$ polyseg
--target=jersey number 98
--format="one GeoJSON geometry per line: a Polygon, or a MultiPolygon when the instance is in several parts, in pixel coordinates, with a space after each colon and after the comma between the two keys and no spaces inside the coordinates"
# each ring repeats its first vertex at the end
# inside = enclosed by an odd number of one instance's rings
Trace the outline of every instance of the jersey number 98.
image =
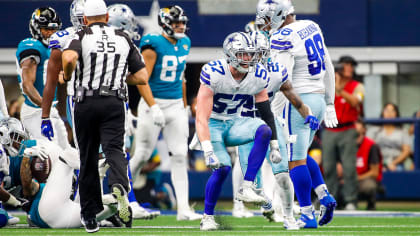
{"type": "Polygon", "coordinates": [[[324,63],[325,52],[323,47],[323,43],[322,38],[319,34],[315,34],[312,38],[308,38],[305,42],[305,47],[307,52],[308,60],[312,63],[308,65],[309,74],[310,73],[311,75],[315,75],[320,74],[322,70],[325,70],[325,61],[324,63]]]}

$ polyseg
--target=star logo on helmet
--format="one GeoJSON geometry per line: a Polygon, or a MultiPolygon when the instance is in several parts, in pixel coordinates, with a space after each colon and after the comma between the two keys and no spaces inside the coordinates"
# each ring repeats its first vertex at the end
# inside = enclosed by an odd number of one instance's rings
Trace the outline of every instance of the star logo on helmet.
{"type": "Polygon", "coordinates": [[[122,8],[122,12],[125,12],[123,13],[127,12],[127,9],[126,8],[122,8]]]}
{"type": "Polygon", "coordinates": [[[272,0],[268,0],[264,3],[269,4],[273,4],[276,3],[272,0]]]}
{"type": "Polygon", "coordinates": [[[233,37],[232,37],[228,39],[228,43],[233,43],[234,41],[238,41],[233,37]]]}

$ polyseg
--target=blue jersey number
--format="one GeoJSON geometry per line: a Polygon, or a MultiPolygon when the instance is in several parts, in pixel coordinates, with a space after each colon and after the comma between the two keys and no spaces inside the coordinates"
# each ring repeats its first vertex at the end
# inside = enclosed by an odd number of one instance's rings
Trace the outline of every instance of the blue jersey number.
{"type": "Polygon", "coordinates": [[[221,75],[225,75],[225,71],[223,67],[221,62],[218,60],[210,62],[207,64],[212,67],[211,68],[213,72],[217,72],[221,74],[221,75]]]}
{"type": "Polygon", "coordinates": [[[237,113],[238,109],[243,105],[249,109],[252,109],[253,105],[253,98],[251,95],[237,94],[236,95],[219,93],[214,96],[213,101],[213,111],[217,113],[223,113],[229,105],[224,101],[222,100],[234,101],[238,101],[238,102],[234,108],[227,109],[227,114],[233,114],[237,113]]]}
{"type": "Polygon", "coordinates": [[[322,38],[319,34],[315,34],[312,40],[312,38],[308,38],[305,42],[305,47],[307,52],[308,60],[312,63],[308,65],[309,74],[310,73],[311,75],[315,75],[320,74],[322,70],[325,70],[325,61],[324,63],[325,52],[323,47],[323,43],[322,38]]]}
{"type": "Polygon", "coordinates": [[[62,37],[66,35],[69,35],[69,32],[65,30],[61,30],[63,31],[60,31],[56,33],[58,37],[62,37]]]}

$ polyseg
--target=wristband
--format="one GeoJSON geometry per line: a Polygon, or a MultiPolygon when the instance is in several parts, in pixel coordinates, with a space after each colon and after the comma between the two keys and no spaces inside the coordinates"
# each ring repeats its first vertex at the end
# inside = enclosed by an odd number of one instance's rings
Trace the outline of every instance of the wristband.
{"type": "Polygon", "coordinates": [[[211,142],[212,141],[206,140],[202,142],[201,141],[201,145],[204,152],[209,152],[213,151],[213,148],[211,142]]]}

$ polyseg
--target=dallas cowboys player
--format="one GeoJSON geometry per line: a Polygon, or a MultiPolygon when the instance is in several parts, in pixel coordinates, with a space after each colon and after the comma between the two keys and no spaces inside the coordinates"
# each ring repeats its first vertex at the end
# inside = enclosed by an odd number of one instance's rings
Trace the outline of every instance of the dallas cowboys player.
{"type": "MultiPolygon", "coordinates": [[[[25,98],[25,102],[22,106],[21,115],[22,122],[31,134],[38,138],[45,138],[41,134],[39,127],[41,123],[41,105],[42,99],[41,95],[43,91],[47,65],[50,54],[50,49],[48,49],[48,40],[53,33],[61,28],[61,20],[53,8],[49,7],[36,8],[33,13],[29,24],[29,28],[33,38],[25,39],[19,43],[16,53],[16,62],[19,82],[25,98]]],[[[58,114],[57,110],[53,107],[53,114],[51,118],[52,122],[59,130],[59,137],[52,139],[59,144],[63,149],[69,146],[67,139],[67,133],[63,123],[58,114]]]]}
{"type": "Polygon", "coordinates": [[[245,181],[236,196],[241,201],[266,204],[265,198],[255,193],[252,187],[257,173],[263,161],[269,145],[271,149],[270,158],[276,163],[281,160],[277,139],[277,134],[273,115],[270,109],[266,88],[269,80],[268,73],[264,65],[258,63],[255,45],[247,33],[237,32],[227,36],[224,42],[223,47],[227,59],[215,60],[203,66],[200,78],[201,85],[197,97],[197,113],[196,124],[197,134],[205,156],[206,165],[214,170],[206,185],[205,206],[205,213],[200,225],[200,230],[214,230],[218,228],[218,224],[214,220],[214,209],[221,190],[222,185],[231,168],[231,161],[225,146],[236,146],[255,141],[248,158],[248,167],[244,177],[245,181]],[[256,106],[261,115],[262,119],[247,117],[241,117],[241,107],[253,103],[254,97],[256,106]]]}
{"type": "Polygon", "coordinates": [[[177,220],[193,220],[202,219],[201,215],[195,213],[189,206],[188,199],[187,151],[188,127],[188,121],[185,83],[183,76],[190,47],[190,40],[185,34],[188,19],[181,7],[175,5],[159,9],[158,22],[162,30],[162,34],[149,34],[141,38],[140,49],[145,60],[146,68],[149,74],[149,86],[138,86],[142,98],[138,106],[138,122],[136,134],[136,148],[135,153],[130,161],[131,170],[134,176],[148,160],[154,149],[161,129],[168,147],[171,161],[171,178],[176,194],[178,211],[177,220]]]}
{"type": "MultiPolygon", "coordinates": [[[[318,120],[323,120],[325,112],[325,124],[332,127],[337,124],[334,106],[334,70],[319,26],[310,20],[295,21],[294,9],[289,0],[262,0],[257,6],[256,22],[261,30],[268,31],[271,37],[271,56],[274,61],[280,61],[285,64],[290,74],[293,86],[299,94],[302,99],[311,109],[318,120]]],[[[290,174],[302,212],[301,217],[298,221],[298,226],[306,228],[316,228],[317,224],[310,196],[312,185],[321,203],[321,213],[319,219],[319,226],[329,223],[332,219],[336,201],[329,193],[323,180],[318,166],[311,158],[307,158],[307,150],[313,138],[315,132],[308,127],[303,125],[303,119],[298,113],[296,109],[292,107],[290,103],[283,105],[283,100],[279,97],[274,100],[272,104],[277,115],[281,115],[287,121],[286,126],[290,135],[297,135],[297,142],[287,144],[289,159],[290,174]]]]}

